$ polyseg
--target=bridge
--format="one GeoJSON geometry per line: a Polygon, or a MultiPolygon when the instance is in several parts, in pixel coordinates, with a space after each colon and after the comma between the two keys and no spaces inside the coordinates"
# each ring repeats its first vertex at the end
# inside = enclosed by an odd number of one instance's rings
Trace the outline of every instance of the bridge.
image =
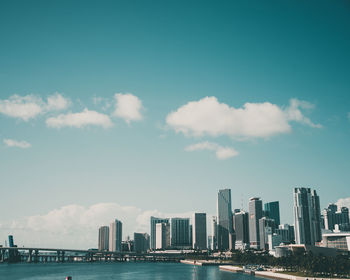
{"type": "Polygon", "coordinates": [[[178,262],[186,257],[185,255],[179,252],[153,252],[145,253],[123,252],[115,252],[92,250],[79,250],[71,249],[49,248],[16,247],[0,247],[0,262],[8,262],[12,263],[17,262],[26,262],[30,263],[45,262],[91,262],[98,261],[113,262],[136,261],[159,262],[178,262]]]}

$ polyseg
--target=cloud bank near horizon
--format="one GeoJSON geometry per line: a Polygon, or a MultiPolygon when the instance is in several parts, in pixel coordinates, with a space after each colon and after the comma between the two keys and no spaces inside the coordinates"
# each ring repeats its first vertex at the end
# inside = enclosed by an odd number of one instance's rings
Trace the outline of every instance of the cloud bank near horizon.
{"type": "Polygon", "coordinates": [[[150,220],[150,216],[165,217],[186,217],[191,218],[193,212],[175,213],[164,213],[155,209],[151,210],[143,210],[134,206],[124,206],[117,203],[98,203],[87,207],[76,204],[67,205],[52,210],[44,214],[30,216],[0,224],[0,234],[6,238],[8,234],[13,234],[15,239],[15,243],[20,246],[35,246],[48,247],[71,248],[97,248],[98,232],[99,226],[108,225],[116,218],[123,222],[123,240],[129,235],[132,240],[134,232],[149,232],[150,220]]]}

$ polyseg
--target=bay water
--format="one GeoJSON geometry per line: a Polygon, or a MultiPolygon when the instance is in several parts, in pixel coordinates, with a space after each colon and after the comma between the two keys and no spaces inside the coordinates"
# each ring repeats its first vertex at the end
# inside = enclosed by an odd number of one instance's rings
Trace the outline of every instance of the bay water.
{"type": "Polygon", "coordinates": [[[44,264],[40,263],[34,264],[35,263],[28,264],[24,263],[14,264],[0,264],[0,280],[65,280],[67,276],[72,276],[72,280],[112,280],[116,279],[121,280],[195,280],[227,280],[231,279],[240,280],[255,280],[254,276],[243,274],[237,274],[229,272],[221,271],[215,266],[207,266],[201,267],[178,263],[151,263],[133,262],[125,263],[48,263],[44,264]]]}

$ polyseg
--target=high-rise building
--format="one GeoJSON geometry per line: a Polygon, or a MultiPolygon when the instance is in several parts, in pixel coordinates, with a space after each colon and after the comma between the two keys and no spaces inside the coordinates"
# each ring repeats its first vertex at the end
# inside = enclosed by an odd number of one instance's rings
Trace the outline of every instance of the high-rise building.
{"type": "Polygon", "coordinates": [[[322,212],[324,220],[324,228],[327,230],[335,230],[335,226],[337,225],[340,230],[346,231],[350,229],[349,218],[349,209],[346,207],[342,207],[339,212],[336,204],[329,204],[327,208],[325,208],[322,212]]]}
{"type": "Polygon", "coordinates": [[[295,232],[295,238],[296,244],[300,244],[315,245],[315,242],[321,241],[321,224],[320,209],[319,198],[315,190],[311,190],[310,188],[294,188],[294,210],[295,232]]]}
{"type": "Polygon", "coordinates": [[[337,211],[338,217],[337,219],[338,223],[339,224],[348,224],[350,223],[349,220],[349,208],[345,207],[341,207],[340,211],[338,213],[337,211]]]}
{"type": "Polygon", "coordinates": [[[13,235],[9,235],[8,237],[9,241],[9,247],[15,247],[14,242],[13,235]]]}
{"type": "Polygon", "coordinates": [[[116,219],[110,224],[109,233],[109,251],[114,252],[121,252],[122,250],[122,222],[116,219]]]}
{"type": "Polygon", "coordinates": [[[193,218],[193,236],[192,241],[193,239],[192,247],[195,249],[199,250],[203,250],[207,249],[207,240],[206,219],[206,213],[194,213],[193,218]]]}
{"type": "Polygon", "coordinates": [[[98,250],[101,251],[108,251],[109,249],[109,227],[107,226],[103,226],[99,228],[98,246],[98,250]]]}
{"type": "Polygon", "coordinates": [[[137,253],[145,253],[149,250],[150,246],[150,238],[149,234],[145,233],[134,233],[134,251],[137,253]]]}
{"type": "Polygon", "coordinates": [[[234,213],[234,231],[236,236],[236,240],[235,247],[238,249],[245,249],[250,246],[249,245],[249,217],[248,213],[242,210],[242,211],[234,213]]]}
{"type": "Polygon", "coordinates": [[[217,210],[217,244],[218,250],[223,251],[230,249],[230,240],[232,236],[233,232],[233,226],[231,200],[231,189],[223,189],[218,191],[217,210]]]}
{"type": "Polygon", "coordinates": [[[280,216],[279,201],[275,201],[273,202],[265,203],[264,206],[264,210],[265,216],[269,218],[274,220],[275,222],[276,227],[278,227],[280,223],[280,216]]]}
{"type": "Polygon", "coordinates": [[[171,218],[171,247],[176,248],[178,248],[191,247],[190,240],[190,229],[189,218],[171,218]]]}
{"type": "Polygon", "coordinates": [[[324,221],[324,225],[326,230],[334,230],[335,223],[336,225],[337,223],[336,214],[338,209],[336,204],[329,204],[327,208],[323,209],[322,213],[323,215],[324,221]]]}
{"type": "Polygon", "coordinates": [[[163,249],[161,250],[168,249],[170,246],[170,224],[168,223],[162,222],[164,223],[157,223],[156,226],[156,235],[155,233],[156,241],[155,249],[163,249]]]}
{"type": "Polygon", "coordinates": [[[263,215],[262,204],[262,200],[259,199],[261,198],[254,197],[249,200],[249,233],[250,247],[254,249],[259,249],[260,247],[260,240],[259,223],[259,219],[261,219],[263,215]]]}
{"type": "Polygon", "coordinates": [[[275,230],[276,234],[280,235],[282,238],[282,242],[284,243],[291,244],[295,242],[294,231],[294,226],[292,226],[288,224],[281,224],[278,229],[275,230]]]}
{"type": "Polygon", "coordinates": [[[193,242],[193,225],[190,224],[189,229],[189,242],[192,246],[193,242]]]}
{"type": "Polygon", "coordinates": [[[273,234],[275,226],[275,222],[274,219],[272,219],[265,217],[261,217],[263,218],[259,219],[259,226],[260,238],[259,236],[260,244],[259,243],[260,247],[259,249],[264,250],[268,250],[269,246],[269,241],[268,236],[273,234]]]}
{"type": "Polygon", "coordinates": [[[167,218],[159,218],[151,216],[150,219],[150,225],[151,241],[150,248],[154,250],[155,248],[156,250],[156,224],[159,223],[169,223],[169,219],[167,218]]]}
{"type": "Polygon", "coordinates": [[[207,244],[209,250],[213,250],[213,236],[209,235],[208,236],[208,244],[207,242],[208,246],[207,244]]]}
{"type": "Polygon", "coordinates": [[[321,222],[321,215],[320,200],[318,194],[317,196],[316,190],[312,190],[311,192],[312,204],[312,208],[314,209],[312,219],[312,223],[313,229],[315,233],[315,242],[320,242],[322,241],[321,222]]]}
{"type": "Polygon", "coordinates": [[[216,249],[217,251],[217,238],[218,234],[217,229],[217,218],[218,217],[214,216],[212,218],[212,245],[211,249],[215,251],[216,249]]]}

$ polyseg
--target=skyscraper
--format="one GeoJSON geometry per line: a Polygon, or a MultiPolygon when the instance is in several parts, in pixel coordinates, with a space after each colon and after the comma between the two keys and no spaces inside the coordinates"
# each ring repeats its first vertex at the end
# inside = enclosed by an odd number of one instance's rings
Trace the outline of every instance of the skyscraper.
{"type": "Polygon", "coordinates": [[[278,227],[280,224],[280,216],[279,201],[275,201],[273,202],[266,203],[265,202],[264,207],[265,216],[269,218],[274,220],[275,222],[276,227],[278,227]]]}
{"type": "Polygon", "coordinates": [[[234,229],[236,236],[236,246],[234,246],[238,249],[244,249],[249,246],[249,218],[248,213],[242,210],[242,211],[234,213],[234,221],[235,219],[234,225],[234,229]]]}
{"type": "Polygon", "coordinates": [[[217,229],[217,218],[218,217],[214,216],[212,218],[212,245],[211,249],[213,250],[217,250],[217,234],[218,236],[217,229]]]}
{"type": "Polygon", "coordinates": [[[315,190],[311,190],[310,188],[294,188],[294,210],[295,232],[295,238],[296,244],[304,244],[313,245],[317,242],[321,241],[321,222],[320,211],[319,198],[315,190]]]}
{"type": "Polygon", "coordinates": [[[263,215],[262,205],[262,201],[258,197],[254,197],[250,199],[249,204],[249,231],[250,247],[255,249],[259,249],[260,247],[260,240],[259,223],[259,219],[261,219],[263,215]]]}
{"type": "Polygon", "coordinates": [[[337,205],[333,204],[329,204],[327,208],[326,208],[322,211],[324,219],[324,225],[326,230],[334,230],[335,226],[336,222],[337,223],[336,219],[337,205]]]}
{"type": "Polygon", "coordinates": [[[176,248],[190,247],[191,246],[190,241],[190,231],[189,218],[171,218],[171,247],[176,248]]]}
{"type": "Polygon", "coordinates": [[[117,220],[113,221],[110,225],[109,232],[109,251],[116,252],[121,252],[122,250],[122,222],[116,219],[117,220]]]}
{"type": "Polygon", "coordinates": [[[203,250],[207,249],[207,240],[206,219],[206,213],[195,213],[193,216],[193,236],[192,240],[193,242],[192,246],[194,249],[203,250]]]}
{"type": "Polygon", "coordinates": [[[268,248],[268,236],[273,234],[273,233],[275,226],[275,221],[272,219],[265,217],[261,217],[263,218],[259,219],[259,230],[260,238],[259,236],[260,243],[260,247],[259,249],[263,250],[267,250],[268,248]]]}
{"type": "Polygon", "coordinates": [[[156,226],[156,234],[155,232],[156,242],[155,249],[168,249],[170,246],[170,224],[168,223],[163,223],[157,223],[156,226]]]}
{"type": "Polygon", "coordinates": [[[350,229],[349,220],[349,209],[346,207],[341,207],[340,211],[338,211],[338,209],[337,205],[333,204],[329,204],[327,208],[322,211],[324,219],[324,225],[325,229],[330,230],[335,230],[335,226],[338,225],[339,230],[344,230],[346,231],[350,229]]]}
{"type": "Polygon", "coordinates": [[[99,233],[98,246],[98,250],[101,251],[108,251],[109,247],[109,227],[107,226],[103,226],[99,228],[99,233]]]}
{"type": "Polygon", "coordinates": [[[137,253],[144,253],[148,251],[150,246],[150,236],[146,233],[134,233],[134,251],[137,253]]]}
{"type": "Polygon", "coordinates": [[[156,224],[159,223],[169,223],[169,219],[167,218],[159,218],[151,216],[150,219],[150,228],[151,238],[151,242],[150,247],[151,245],[151,249],[156,249],[156,224]]]}
{"type": "Polygon", "coordinates": [[[217,224],[217,244],[218,250],[223,251],[230,249],[230,239],[233,233],[232,218],[231,195],[231,189],[223,189],[218,191],[217,210],[217,219],[218,217],[217,224]]]}

